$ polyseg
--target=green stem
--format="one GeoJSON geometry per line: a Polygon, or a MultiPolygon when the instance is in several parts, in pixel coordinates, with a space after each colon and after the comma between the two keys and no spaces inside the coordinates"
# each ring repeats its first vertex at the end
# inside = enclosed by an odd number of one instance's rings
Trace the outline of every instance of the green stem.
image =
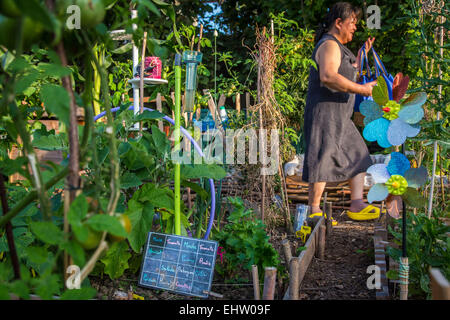
{"type": "MultiPolygon", "coordinates": [[[[7,214],[0,218],[0,227],[3,227],[6,223],[12,219],[18,214],[33,201],[37,198],[38,195],[36,189],[27,194],[24,198],[11,209],[9,210],[7,214]]],[[[47,190],[50,188],[67,175],[69,171],[69,167],[66,167],[57,174],[44,184],[43,190],[47,190]]]]}
{"type": "MultiPolygon", "coordinates": [[[[26,124],[21,113],[16,104],[14,90],[15,92],[15,85],[18,74],[14,74],[10,82],[10,84],[5,86],[5,103],[4,107],[9,107],[14,121],[20,137],[23,143],[24,150],[30,164],[32,172],[32,178],[34,178],[34,184],[40,200],[41,210],[45,219],[49,220],[51,215],[50,212],[50,205],[45,190],[43,188],[43,181],[40,169],[40,164],[32,146],[30,136],[26,128],[26,124]]],[[[23,29],[24,19],[19,17],[19,26],[16,41],[16,57],[20,57],[22,53],[23,39],[23,29]]]]}
{"type": "MultiPolygon", "coordinates": [[[[98,156],[96,144],[96,139],[97,135],[95,131],[92,130],[93,126],[93,116],[94,118],[93,110],[95,110],[94,102],[95,104],[94,91],[90,89],[93,84],[92,78],[94,75],[94,83],[95,81],[95,66],[92,62],[90,57],[86,55],[85,60],[85,64],[87,67],[85,78],[86,80],[85,91],[83,95],[83,100],[85,107],[85,117],[86,125],[88,124],[87,121],[89,121],[90,128],[89,133],[92,137],[92,150],[93,156],[92,160],[95,173],[94,172],[95,183],[94,181],[95,189],[95,199],[99,199],[101,193],[102,187],[101,170],[100,166],[98,162],[98,156]]],[[[83,147],[81,153],[87,152],[83,147]]],[[[83,143],[81,144],[87,146],[87,143],[83,143]]]]}
{"type": "Polygon", "coordinates": [[[9,104],[10,108],[11,114],[16,124],[16,127],[22,140],[25,153],[28,159],[32,172],[32,177],[34,181],[34,185],[37,191],[39,198],[42,212],[45,219],[49,220],[51,216],[50,204],[49,203],[45,188],[43,188],[44,183],[40,169],[40,164],[33,147],[32,148],[31,140],[30,136],[26,128],[26,125],[21,113],[16,104],[14,100],[13,102],[9,104]]]}
{"type": "MultiPolygon", "coordinates": [[[[25,198],[24,198],[11,209],[8,212],[8,213],[0,218],[0,227],[3,227],[6,223],[12,219],[18,214],[33,201],[39,196],[36,190],[32,190],[34,191],[29,192],[25,198]]],[[[82,142],[80,147],[81,153],[81,161],[83,161],[86,153],[89,139],[89,132],[91,131],[93,122],[92,117],[92,111],[86,106],[86,117],[85,126],[83,132],[82,142]]],[[[69,167],[66,167],[63,169],[44,184],[43,191],[44,192],[50,188],[66,176],[69,172],[69,167]]]]}
{"type": "Polygon", "coordinates": [[[101,77],[101,89],[105,105],[107,120],[107,125],[106,132],[108,133],[110,145],[111,173],[111,196],[108,205],[107,212],[109,215],[113,215],[115,211],[120,194],[119,177],[119,172],[120,168],[119,165],[115,134],[110,102],[109,92],[107,84],[107,77],[105,69],[100,64],[97,58],[93,52],[91,43],[85,31],[82,29],[82,34],[91,54],[94,63],[101,77]]]}

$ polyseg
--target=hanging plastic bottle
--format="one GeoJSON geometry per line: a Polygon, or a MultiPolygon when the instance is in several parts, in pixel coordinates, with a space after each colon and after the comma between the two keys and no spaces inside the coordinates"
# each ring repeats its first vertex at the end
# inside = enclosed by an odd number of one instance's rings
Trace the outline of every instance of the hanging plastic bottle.
{"type": "Polygon", "coordinates": [[[226,106],[221,106],[219,111],[223,126],[226,127],[226,126],[228,122],[228,118],[227,113],[225,107],[226,106]]]}

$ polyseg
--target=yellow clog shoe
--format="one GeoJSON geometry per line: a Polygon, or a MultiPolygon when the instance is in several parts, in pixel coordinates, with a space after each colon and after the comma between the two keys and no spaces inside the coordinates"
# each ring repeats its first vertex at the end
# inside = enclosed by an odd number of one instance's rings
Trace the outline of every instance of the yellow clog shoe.
{"type": "MultiPolygon", "coordinates": [[[[352,212],[348,210],[347,215],[350,219],[359,221],[368,220],[378,219],[380,216],[380,208],[377,207],[372,205],[368,205],[367,207],[358,212],[352,212]]],[[[383,210],[383,214],[387,211],[383,210]]]]}
{"type": "MultiPolygon", "coordinates": [[[[318,212],[320,213],[314,213],[308,216],[308,218],[321,217],[323,216],[323,212],[318,212]]],[[[332,225],[335,226],[339,223],[333,218],[332,219],[332,225]]],[[[325,213],[325,219],[327,218],[325,213]]]]}

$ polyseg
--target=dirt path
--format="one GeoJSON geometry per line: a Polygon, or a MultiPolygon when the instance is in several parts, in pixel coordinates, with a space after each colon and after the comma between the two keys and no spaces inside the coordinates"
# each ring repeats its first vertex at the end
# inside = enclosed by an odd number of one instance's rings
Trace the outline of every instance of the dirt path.
{"type": "Polygon", "coordinates": [[[341,210],[333,213],[333,215],[338,222],[326,244],[325,259],[321,260],[314,257],[301,284],[300,291],[300,299],[323,300],[327,300],[338,299],[343,300],[368,299],[375,300],[375,294],[374,290],[369,290],[366,285],[367,278],[371,275],[366,273],[368,266],[374,263],[373,243],[372,238],[374,230],[374,221],[360,222],[351,221],[341,210]]]}

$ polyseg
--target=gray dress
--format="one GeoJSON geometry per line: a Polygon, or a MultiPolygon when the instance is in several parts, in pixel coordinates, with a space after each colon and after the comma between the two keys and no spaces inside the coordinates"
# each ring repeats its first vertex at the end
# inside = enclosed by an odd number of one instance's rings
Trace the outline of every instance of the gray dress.
{"type": "MultiPolygon", "coordinates": [[[[360,173],[365,172],[372,163],[366,144],[351,119],[354,106],[355,94],[339,92],[334,92],[321,83],[318,70],[312,67],[310,69],[309,82],[304,119],[304,137],[306,146],[302,180],[309,182],[332,182],[348,180],[360,173]]],[[[356,81],[356,68],[351,65],[357,60],[353,53],[333,36],[329,34],[324,34],[317,44],[312,55],[314,62],[317,50],[321,44],[327,40],[332,40],[338,43],[341,53],[341,63],[337,73],[352,81],[356,81]]]]}

